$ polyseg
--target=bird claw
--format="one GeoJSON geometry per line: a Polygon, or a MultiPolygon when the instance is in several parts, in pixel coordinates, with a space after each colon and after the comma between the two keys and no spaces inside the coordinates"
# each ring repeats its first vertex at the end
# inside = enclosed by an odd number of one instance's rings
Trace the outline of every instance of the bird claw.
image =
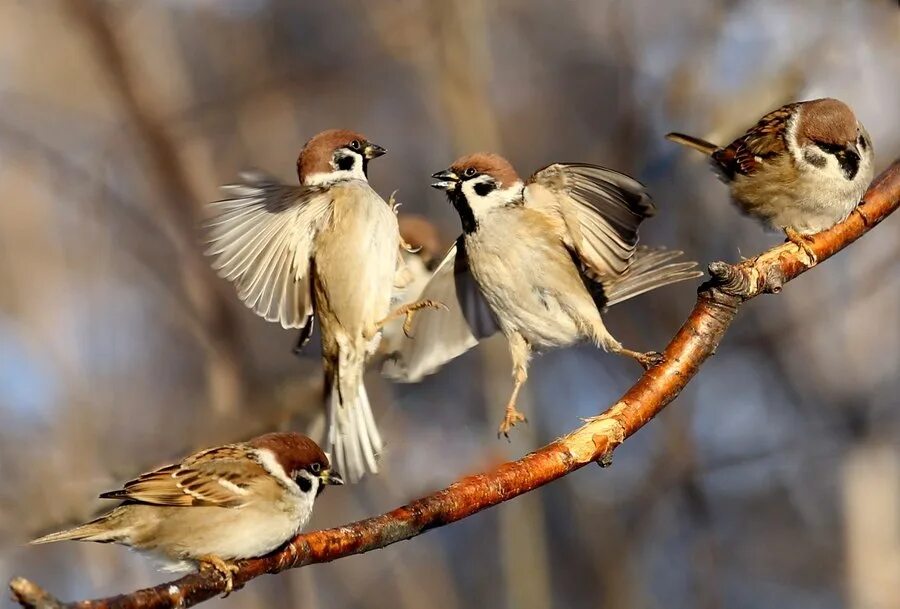
{"type": "Polygon", "coordinates": [[[812,266],[816,265],[818,260],[817,255],[812,249],[809,237],[801,234],[791,228],[785,228],[784,230],[787,240],[796,245],[805,255],[807,259],[806,262],[807,266],[812,266]]]}
{"type": "Polygon", "coordinates": [[[396,315],[404,315],[405,319],[402,327],[404,334],[407,338],[413,338],[411,332],[412,328],[412,324],[415,314],[423,309],[431,308],[448,311],[449,309],[446,305],[438,301],[429,299],[424,299],[404,306],[397,310],[396,315]]]}
{"type": "Polygon", "coordinates": [[[197,559],[201,569],[206,568],[212,569],[222,576],[225,583],[225,589],[221,598],[227,598],[233,590],[233,575],[239,571],[239,566],[229,563],[217,556],[213,555],[206,555],[197,559]]]}
{"type": "Polygon", "coordinates": [[[661,364],[665,361],[664,355],[658,352],[652,351],[648,352],[642,353],[635,358],[638,362],[645,370],[645,371],[661,364]]]}
{"type": "Polygon", "coordinates": [[[391,210],[396,214],[398,213],[398,209],[403,204],[396,202],[395,195],[399,191],[395,189],[391,194],[388,201],[388,204],[391,210]]]}
{"type": "Polygon", "coordinates": [[[502,436],[506,438],[509,442],[509,430],[519,422],[527,423],[528,421],[526,416],[516,409],[514,404],[508,404],[506,408],[506,412],[503,420],[499,426],[497,435],[498,439],[502,436]]]}

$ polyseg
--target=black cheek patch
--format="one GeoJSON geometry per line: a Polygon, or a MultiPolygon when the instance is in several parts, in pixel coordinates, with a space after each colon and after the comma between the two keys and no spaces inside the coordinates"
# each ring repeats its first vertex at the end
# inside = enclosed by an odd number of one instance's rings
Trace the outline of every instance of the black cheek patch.
{"type": "Polygon", "coordinates": [[[338,159],[337,164],[339,170],[349,171],[353,168],[354,162],[354,158],[351,156],[343,156],[338,159]]]}
{"type": "Polygon", "coordinates": [[[480,196],[485,196],[492,192],[496,187],[493,183],[489,182],[483,182],[475,185],[474,188],[475,193],[480,196]]]}
{"type": "Polygon", "coordinates": [[[858,139],[858,145],[861,150],[866,151],[868,148],[868,143],[866,139],[863,135],[860,135],[858,139]]]}
{"type": "Polygon", "coordinates": [[[820,169],[826,167],[826,158],[823,156],[809,150],[805,150],[803,154],[805,161],[814,166],[820,169]]]}
{"type": "Polygon", "coordinates": [[[312,487],[312,482],[307,478],[303,476],[299,476],[295,479],[301,491],[305,493],[310,491],[312,487]]]}
{"type": "Polygon", "coordinates": [[[858,172],[859,167],[860,157],[856,154],[852,152],[840,155],[837,157],[842,170],[845,176],[849,180],[854,180],[858,172]]]}

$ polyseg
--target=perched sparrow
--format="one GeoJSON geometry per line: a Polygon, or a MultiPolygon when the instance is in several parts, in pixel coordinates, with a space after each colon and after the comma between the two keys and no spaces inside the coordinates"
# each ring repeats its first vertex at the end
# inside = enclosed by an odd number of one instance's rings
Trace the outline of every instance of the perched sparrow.
{"type": "Polygon", "coordinates": [[[353,131],[329,130],[316,135],[305,144],[297,161],[300,186],[286,185],[259,173],[244,174],[240,183],[223,188],[232,198],[211,204],[217,215],[209,224],[210,255],[217,257],[214,266],[221,276],[235,282],[239,298],[258,314],[287,328],[301,328],[301,343],[311,335],[315,314],[320,320],[328,426],[327,443],[339,468],[354,482],[368,470],[377,472],[376,457],[383,447],[363,383],[366,359],[377,349],[381,327],[388,321],[428,306],[420,303],[407,304],[391,313],[391,297],[399,260],[400,237],[395,211],[367,183],[367,163],[386,151],[353,131]]]}
{"type": "Polygon", "coordinates": [[[449,169],[435,174],[435,188],[444,189],[460,216],[464,233],[457,240],[420,296],[448,304],[450,312],[413,320],[413,341],[406,342],[386,365],[384,373],[399,380],[416,381],[499,330],[507,337],[512,355],[515,385],[499,430],[503,434],[524,417],[516,409],[516,397],[527,376],[528,361],[533,350],[565,346],[587,338],[607,350],[635,358],[646,368],[658,361],[659,354],[641,353],[624,348],[606,329],[600,314],[604,308],[661,286],[699,276],[694,262],[673,262],[682,252],[637,248],[639,224],[655,210],[642,185],[627,176],[605,168],[584,164],[554,164],[538,171],[524,184],[508,161],[495,154],[480,153],[458,159],[449,169]]]}
{"type": "Polygon", "coordinates": [[[190,568],[192,564],[209,565],[220,571],[226,579],[226,593],[231,590],[233,566],[228,561],[265,555],[293,537],[308,523],[316,497],[329,485],[343,484],[341,477],[330,470],[328,458],[314,441],[297,433],[270,433],[243,443],[226,445],[197,452],[178,463],[155,470],[126,483],[123,489],[104,493],[99,497],[123,500],[122,504],[103,516],[80,526],[44,536],[31,542],[37,544],[68,540],[118,543],[163,559],[173,571],[190,568]]]}
{"type": "Polygon", "coordinates": [[[874,168],[872,143],[866,130],[846,104],[835,99],[825,98],[788,104],[762,117],[758,123],[735,141],[723,148],[694,137],[677,133],[669,133],[666,138],[710,155],[714,169],[729,186],[733,200],[743,212],[776,229],[785,231],[789,239],[808,251],[808,247],[801,237],[828,229],[846,218],[857,205],[873,177],[874,168]]]}

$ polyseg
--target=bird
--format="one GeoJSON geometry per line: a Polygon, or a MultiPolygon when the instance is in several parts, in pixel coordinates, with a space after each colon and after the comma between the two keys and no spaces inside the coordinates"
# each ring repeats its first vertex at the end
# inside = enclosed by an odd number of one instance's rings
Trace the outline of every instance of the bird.
{"type": "Polygon", "coordinates": [[[367,176],[369,162],[387,151],[358,132],[334,128],[315,135],[302,147],[297,160],[298,185],[287,185],[259,171],[242,173],[241,182],[223,187],[229,198],[210,204],[213,216],[207,224],[209,247],[205,254],[214,257],[213,268],[223,277],[234,283],[241,301],[267,320],[280,323],[284,328],[299,328],[301,345],[310,339],[316,317],[319,321],[325,382],[324,387],[327,425],[326,442],[339,469],[354,483],[368,471],[378,473],[377,458],[384,447],[363,382],[366,361],[377,349],[382,327],[392,319],[411,316],[431,303],[406,303],[392,310],[392,294],[402,258],[396,209],[370,187],[367,176]]]}
{"type": "Polygon", "coordinates": [[[433,174],[433,187],[444,191],[460,217],[463,233],[455,241],[419,297],[440,301],[449,308],[445,314],[416,318],[410,325],[414,339],[399,347],[383,366],[383,374],[402,382],[415,382],[498,331],[506,337],[512,355],[514,387],[497,434],[506,435],[517,422],[527,420],[516,408],[517,395],[526,380],[529,361],[533,352],[589,340],[607,351],[630,356],[647,369],[661,361],[659,353],[643,353],[626,348],[608,332],[600,315],[605,308],[662,286],[700,276],[695,262],[676,262],[683,252],[638,247],[638,226],[656,210],[644,187],[632,178],[608,168],[582,163],[556,163],[540,169],[524,183],[508,160],[495,153],[478,153],[458,158],[448,169],[433,174]]]}
{"type": "Polygon", "coordinates": [[[859,203],[874,175],[874,149],[868,132],[848,105],[837,99],[823,98],[787,104],[765,115],[751,128],[727,146],[721,147],[702,139],[676,132],[667,134],[667,139],[697,150],[709,156],[714,170],[729,187],[732,200],[743,213],[755,218],[772,229],[784,231],[787,237],[815,260],[806,237],[825,230],[846,219],[859,203]]]}
{"type": "Polygon", "coordinates": [[[118,490],[102,493],[99,497],[123,501],[118,507],[98,518],[76,527],[46,535],[30,542],[38,544],[70,540],[121,544],[160,559],[169,570],[178,571],[207,566],[221,573],[226,583],[225,595],[231,591],[235,560],[261,556],[274,550],[296,535],[309,521],[316,498],[327,486],[344,484],[341,476],[330,468],[329,458],[313,440],[294,431],[264,434],[245,442],[224,445],[199,451],[176,463],[145,473],[126,483],[118,490]]]}

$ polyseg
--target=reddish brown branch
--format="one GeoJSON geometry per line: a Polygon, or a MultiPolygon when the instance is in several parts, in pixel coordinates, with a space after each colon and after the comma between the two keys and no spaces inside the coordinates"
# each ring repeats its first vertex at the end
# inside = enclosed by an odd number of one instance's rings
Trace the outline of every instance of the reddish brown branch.
{"type": "MultiPolygon", "coordinates": [[[[341,527],[299,535],[284,548],[265,557],[243,561],[233,581],[237,587],[262,574],[329,561],[383,547],[418,535],[429,529],[449,524],[551,482],[591,462],[607,463],[612,451],[668,405],[694,376],[704,361],[713,353],[743,302],[763,292],[778,292],[783,284],[815,265],[796,244],[787,243],[735,266],[719,263],[710,264],[714,280],[702,287],[691,314],[665,350],[665,362],[645,373],[611,408],[566,436],[514,462],[506,463],[487,473],[467,477],[446,488],[393,511],[341,527]]],[[[216,573],[191,574],[176,581],[110,598],[66,604],[60,603],[26,579],[15,579],[10,585],[18,601],[25,607],[88,609],[151,609],[193,605],[223,592],[224,583],[216,573]]],[[[874,182],[858,211],[841,224],[811,239],[810,246],[820,263],[860,237],[900,206],[900,160],[896,162],[874,182]]]]}

